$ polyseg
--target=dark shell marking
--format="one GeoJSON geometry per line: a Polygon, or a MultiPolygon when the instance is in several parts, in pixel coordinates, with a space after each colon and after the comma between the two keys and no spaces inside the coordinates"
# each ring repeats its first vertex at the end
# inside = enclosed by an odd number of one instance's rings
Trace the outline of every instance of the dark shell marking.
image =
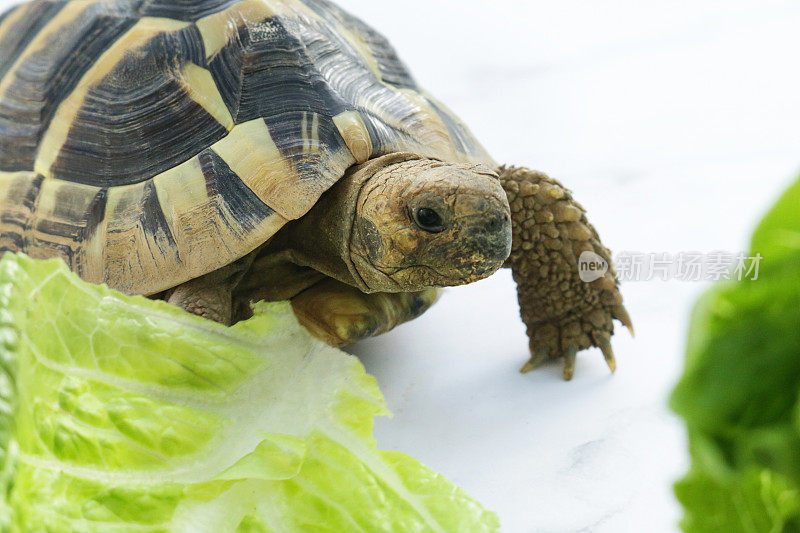
{"type": "Polygon", "coordinates": [[[6,12],[0,19],[0,251],[21,251],[38,258],[61,257],[85,280],[103,282],[130,293],[154,294],[235,261],[266,241],[289,220],[301,217],[351,165],[385,153],[408,151],[448,161],[493,164],[460,120],[419,89],[384,37],[326,0],[75,0],[71,1],[35,0],[6,12]]]}

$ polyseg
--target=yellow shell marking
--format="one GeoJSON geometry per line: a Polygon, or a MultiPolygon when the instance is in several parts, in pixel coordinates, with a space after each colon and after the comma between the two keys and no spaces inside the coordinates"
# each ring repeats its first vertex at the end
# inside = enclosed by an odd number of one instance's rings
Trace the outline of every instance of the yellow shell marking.
{"type": "MultiPolygon", "coordinates": [[[[221,259],[233,260],[231,251],[224,246],[226,242],[232,243],[245,237],[244,232],[232,232],[221,218],[220,212],[213,199],[209,197],[206,187],[206,182],[198,157],[194,158],[155,177],[153,181],[166,220],[172,231],[180,257],[184,260],[183,266],[194,277],[203,274],[206,267],[217,262],[221,259]]],[[[230,221],[234,226],[237,221],[230,221]]]]}
{"type": "Polygon", "coordinates": [[[223,139],[214,144],[212,148],[260,199],[286,219],[293,220],[305,214],[306,208],[300,205],[305,202],[297,202],[303,197],[302,187],[299,183],[299,176],[286,160],[275,144],[263,119],[256,119],[238,125],[223,139]]]}
{"type": "Polygon", "coordinates": [[[94,4],[98,3],[99,0],[75,0],[70,2],[52,19],[42,29],[28,45],[0,81],[0,99],[5,95],[10,85],[15,81],[15,77],[14,73],[19,66],[29,59],[32,55],[45,49],[50,44],[48,41],[53,35],[64,27],[72,23],[83,13],[86,8],[94,4]]]}
{"type": "Polygon", "coordinates": [[[304,112],[301,124],[301,128],[303,140],[303,153],[309,153],[319,151],[319,114],[304,112]],[[309,115],[311,115],[311,123],[309,126],[309,115]]]}
{"type": "Polygon", "coordinates": [[[229,131],[233,129],[234,125],[234,121],[218,89],[211,73],[207,70],[192,63],[187,63],[181,74],[183,86],[191,98],[200,105],[223,126],[229,131]]]}
{"type": "Polygon", "coordinates": [[[120,61],[126,52],[159,33],[177,31],[188,26],[189,23],[170,19],[146,17],[143,18],[109,48],[85,74],[73,91],[59,106],[48,129],[42,139],[34,166],[36,172],[46,177],[52,177],[50,170],[67,138],[72,123],[81,107],[85,97],[90,89],[104,78],[120,61]]]}
{"type": "Polygon", "coordinates": [[[453,147],[449,132],[447,127],[442,120],[440,116],[425,98],[416,91],[402,88],[396,91],[419,108],[419,112],[415,115],[419,118],[416,125],[415,137],[421,140],[422,145],[433,147],[438,151],[453,152],[453,147]]]}
{"type": "MultiPolygon", "coordinates": [[[[150,236],[146,234],[139,222],[142,212],[141,206],[146,182],[136,184],[109,188],[104,225],[103,261],[105,265],[104,278],[108,280],[131,280],[137,277],[130,274],[133,269],[142,272],[142,278],[153,281],[158,279],[159,258],[163,255],[162,251],[152,245],[150,236]]],[[[116,285],[117,289],[128,292],[130,287],[116,285]]]]}
{"type": "MultiPolygon", "coordinates": [[[[97,283],[105,281],[102,276],[103,268],[101,255],[86,253],[86,243],[80,241],[79,236],[86,226],[86,217],[91,203],[101,189],[97,187],[60,180],[43,180],[37,203],[31,221],[33,239],[26,253],[37,258],[37,251],[41,249],[41,258],[52,257],[52,243],[69,247],[75,256],[72,262],[71,268],[81,267],[80,275],[85,279],[97,283]],[[74,232],[74,236],[56,235],[42,231],[46,224],[53,224],[68,228],[74,232]]],[[[61,257],[69,263],[69,257],[61,257]]]]}
{"type": "Polygon", "coordinates": [[[264,0],[245,0],[234,5],[227,9],[200,19],[195,23],[203,39],[207,58],[214,56],[224,47],[237,32],[239,25],[251,23],[258,23],[276,14],[273,10],[264,0]]]}
{"type": "Polygon", "coordinates": [[[360,114],[356,111],[346,111],[334,117],[333,121],[349,149],[359,164],[365,162],[372,156],[373,148],[369,133],[360,114]]]}
{"type": "Polygon", "coordinates": [[[296,17],[302,15],[318,18],[316,14],[306,6],[297,0],[244,0],[224,10],[199,19],[196,25],[203,39],[207,58],[213,57],[236,35],[239,27],[244,26],[254,27],[271,17],[282,15],[290,17],[296,17]]]}

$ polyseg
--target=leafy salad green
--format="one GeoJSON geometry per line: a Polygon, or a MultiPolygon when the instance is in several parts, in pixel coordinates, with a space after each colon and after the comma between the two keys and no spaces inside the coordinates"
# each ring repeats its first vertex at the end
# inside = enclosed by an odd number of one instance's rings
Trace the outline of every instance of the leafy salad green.
{"type": "Polygon", "coordinates": [[[298,325],[288,304],[258,304],[255,318],[228,328],[190,315],[162,302],[122,295],[107,288],[83,283],[59,261],[42,262],[7,253],[0,263],[0,531],[99,531],[274,532],[313,531],[497,531],[497,518],[448,481],[405,454],[378,450],[372,435],[373,416],[388,414],[376,382],[355,358],[315,341],[298,325]]]}
{"type": "Polygon", "coordinates": [[[701,298],[692,316],[688,345],[686,370],[671,399],[672,408],[687,422],[692,463],[689,473],[676,486],[676,494],[686,510],[682,525],[686,532],[781,532],[800,531],[800,350],[800,184],[799,180],[778,202],[757,228],[752,239],[752,254],[760,253],[763,257],[758,279],[720,283],[701,298]]]}

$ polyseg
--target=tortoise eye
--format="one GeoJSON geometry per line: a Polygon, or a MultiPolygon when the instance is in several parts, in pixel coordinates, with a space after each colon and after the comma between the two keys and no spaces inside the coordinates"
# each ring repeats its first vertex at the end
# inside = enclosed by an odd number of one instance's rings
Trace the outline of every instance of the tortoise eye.
{"type": "Polygon", "coordinates": [[[419,208],[414,213],[414,221],[419,228],[427,232],[436,233],[441,232],[444,228],[442,217],[434,210],[430,208],[419,208]]]}

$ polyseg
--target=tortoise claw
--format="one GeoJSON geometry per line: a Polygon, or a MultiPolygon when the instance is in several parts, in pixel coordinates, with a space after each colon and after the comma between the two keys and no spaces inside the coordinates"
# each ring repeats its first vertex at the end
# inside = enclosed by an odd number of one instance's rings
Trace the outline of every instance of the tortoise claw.
{"type": "Polygon", "coordinates": [[[535,352],[530,359],[522,368],[520,371],[523,375],[524,374],[528,373],[540,367],[547,361],[548,357],[548,353],[546,349],[542,349],[535,352]]]}
{"type": "MultiPolygon", "coordinates": [[[[576,365],[577,355],[580,350],[578,346],[571,346],[564,354],[563,374],[564,380],[569,381],[573,379],[576,365]]],[[[526,374],[540,367],[549,360],[549,354],[547,349],[542,348],[535,352],[527,363],[520,370],[521,374],[526,374]]],[[[617,367],[614,353],[609,339],[604,337],[597,342],[596,346],[600,349],[611,372],[614,373],[617,367]]]]}
{"type": "Polygon", "coordinates": [[[616,370],[616,363],[614,353],[608,338],[602,338],[597,345],[602,352],[606,362],[608,366],[613,374],[616,370]]]}
{"type": "Polygon", "coordinates": [[[614,307],[613,312],[613,316],[623,324],[629,331],[632,337],[635,337],[635,333],[634,328],[631,317],[623,305],[620,304],[614,307]]]}
{"type": "Polygon", "coordinates": [[[564,361],[563,374],[564,380],[568,381],[572,380],[574,374],[577,354],[579,350],[577,346],[571,346],[564,355],[564,361]]]}

